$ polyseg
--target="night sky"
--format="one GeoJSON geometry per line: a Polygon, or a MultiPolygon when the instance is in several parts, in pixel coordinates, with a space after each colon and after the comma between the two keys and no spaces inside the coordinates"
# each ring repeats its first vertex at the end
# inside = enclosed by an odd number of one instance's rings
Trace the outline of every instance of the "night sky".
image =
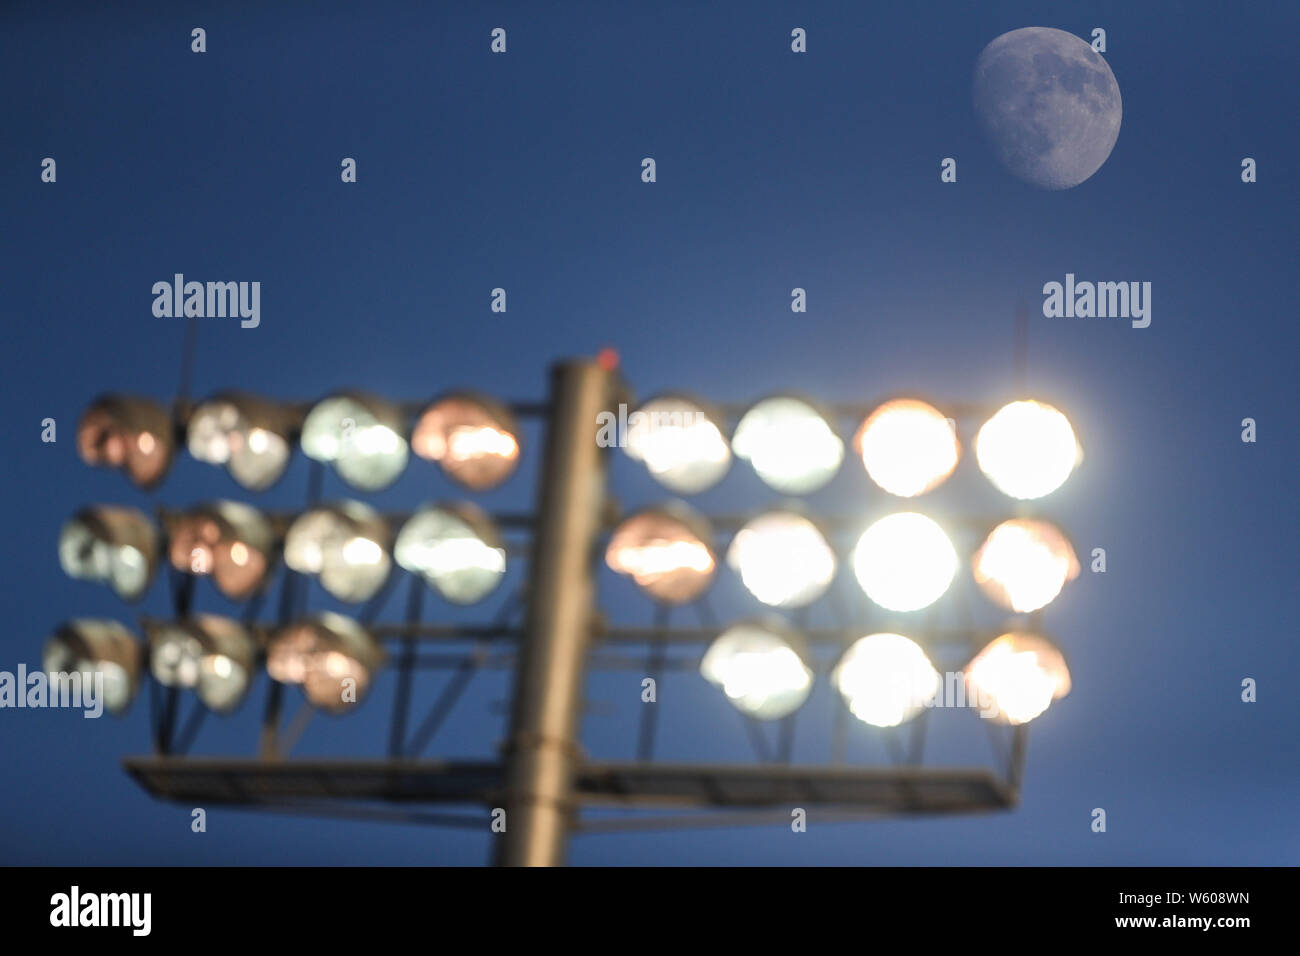
{"type": "MultiPolygon", "coordinates": [[[[153,494],[78,461],[74,438],[81,409],[104,390],[174,397],[185,322],[152,315],[152,283],[173,277],[262,282],[260,327],[214,318],[198,323],[195,395],[233,387],[300,401],[349,385],[410,401],[469,385],[511,401],[543,398],[550,362],[614,346],[637,396],[675,387],[733,403],[788,389],[843,403],[906,395],[993,405],[1015,398],[1015,304],[1029,305],[1027,390],[1069,414],[1087,455],[1071,480],[1036,509],[1068,530],[1082,556],[1106,548],[1106,574],[1082,573],[1045,612],[1045,627],[1068,655],[1075,689],[1032,725],[1021,807],[1009,813],[937,819],[756,828],[577,837],[574,864],[1300,864],[1296,611],[1296,224],[1300,187],[1295,4],[594,4],[374,4],[160,4],[8,4],[0,18],[0,62],[6,91],[0,148],[0,262],[4,262],[3,437],[8,450],[0,670],[38,667],[44,637],[65,618],[168,613],[164,580],[139,607],[61,573],[55,547],[60,524],[85,502],[181,506],[221,496],[282,510],[302,505],[309,469],[300,455],[273,490],[250,496],[220,470],[184,456],[153,494]],[[1052,26],[1086,38],[1100,25],[1123,99],[1123,128],[1107,163],[1075,189],[1042,192],[1008,174],[982,139],[970,98],[973,63],[990,39],[1022,26],[1052,26]],[[1042,316],[1042,285],[1070,272],[1085,280],[1152,282],[1152,323],[1042,316]],[[488,51],[493,27],[507,29],[508,53],[488,51]],[[340,182],[342,158],[357,159],[358,183],[340,182]],[[942,158],[957,158],[958,182],[940,182],[942,158]],[[1258,183],[1241,182],[1242,157],[1258,161],[1258,183]],[[807,30],[808,53],[790,52],[792,28],[807,30]],[[190,52],[193,27],[207,30],[207,53],[190,52]],[[57,160],[57,183],[40,181],[42,158],[57,160]],[[807,313],[790,311],[792,288],[807,290],[807,313]],[[641,182],[642,158],[657,160],[657,183],[641,182]],[[1241,702],[1242,679],[1258,681],[1258,702],[1241,702]],[[490,311],[494,287],[507,289],[508,311],[490,311]],[[1091,832],[1092,809],[1107,810],[1107,833],[1091,832]],[[44,418],[57,420],[57,443],[40,441],[44,418]],[[1257,421],[1257,442],[1240,440],[1245,417],[1257,421]]],[[[155,802],[121,771],[119,759],[150,748],[146,694],[123,719],[84,720],[77,710],[0,710],[0,862],[28,864],[480,864],[490,853],[486,816],[482,832],[209,810],[206,834],[191,833],[189,807],[155,802]]],[[[690,672],[661,681],[659,756],[677,760],[750,761],[743,722],[716,689],[690,672]]],[[[590,678],[583,744],[597,758],[629,758],[635,749],[641,673],[623,670],[590,678]]],[[[480,674],[426,756],[488,757],[504,735],[508,673],[480,674]]],[[[294,755],[382,755],[394,681],[389,670],[357,714],[313,719],[294,755]]],[[[1017,506],[988,487],[968,450],[955,477],[918,505],[935,513],[1010,516],[1017,506]]],[[[809,507],[862,521],[909,506],[877,491],[853,459],[809,507]]],[[[992,765],[988,741],[970,713],[935,713],[932,764],[992,765]]],[[[205,723],[196,753],[253,755],[266,677],[236,714],[205,723]]],[[[361,498],[390,511],[462,495],[433,464],[415,459],[393,488],[361,498]]],[[[779,500],[741,463],[693,504],[707,513],[759,509],[779,500]]],[[[823,677],[797,728],[796,759],[827,760],[832,695],[823,677]]],[[[531,430],[523,468],[502,488],[473,499],[490,510],[526,510],[535,484],[539,434],[531,430]]],[[[630,507],[669,497],[621,454],[611,468],[614,493],[630,507]]],[[[617,622],[648,623],[649,601],[605,573],[600,606],[617,622]]],[[[487,621],[519,582],[520,566],[486,604],[462,612],[428,595],[428,622],[487,621]]],[[[710,602],[724,622],[761,609],[724,567],[710,602]]],[[[852,727],[850,762],[885,763],[880,731],[852,727]]],[[[895,621],[870,611],[846,568],[835,586],[872,630],[895,621]]],[[[416,682],[417,720],[447,677],[427,673],[416,682]]],[[[197,607],[230,609],[204,580],[197,607]]],[[[352,494],[331,471],[325,497],[352,494]]],[[[816,605],[808,623],[830,627],[830,610],[816,605]]],[[[382,616],[402,614],[404,582],[382,616]]],[[[312,609],[335,605],[313,584],[312,609]]]]}

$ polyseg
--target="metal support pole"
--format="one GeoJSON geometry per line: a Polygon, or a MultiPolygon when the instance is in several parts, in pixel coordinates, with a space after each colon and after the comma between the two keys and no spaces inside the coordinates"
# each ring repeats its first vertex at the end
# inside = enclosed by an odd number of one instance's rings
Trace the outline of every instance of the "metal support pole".
{"type": "Polygon", "coordinates": [[[526,620],[514,682],[507,754],[506,830],[498,838],[496,863],[511,866],[550,866],[562,864],[566,840],[572,821],[572,783],[579,756],[577,733],[587,651],[593,626],[594,582],[591,561],[601,523],[605,498],[605,460],[596,442],[600,412],[608,411],[612,374],[592,361],[569,361],[552,368],[551,411],[540,483],[538,526],[533,544],[526,620]]]}

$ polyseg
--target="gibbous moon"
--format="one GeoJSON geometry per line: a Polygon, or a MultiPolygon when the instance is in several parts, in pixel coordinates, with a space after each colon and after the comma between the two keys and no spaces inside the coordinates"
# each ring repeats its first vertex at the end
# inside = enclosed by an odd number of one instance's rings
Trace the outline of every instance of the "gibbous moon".
{"type": "Polygon", "coordinates": [[[1001,162],[1017,177],[1048,190],[1074,187],[1094,174],[1107,159],[1119,135],[1122,113],[1120,90],[1108,63],[1085,40],[1062,30],[1030,26],[1005,33],[988,44],[977,59],[974,78],[974,105],[982,127],[1001,162]]]}

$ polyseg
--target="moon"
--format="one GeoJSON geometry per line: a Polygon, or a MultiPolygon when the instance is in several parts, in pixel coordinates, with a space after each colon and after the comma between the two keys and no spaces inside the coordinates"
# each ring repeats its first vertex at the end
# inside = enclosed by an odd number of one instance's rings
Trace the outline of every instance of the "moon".
{"type": "Polygon", "coordinates": [[[1084,40],[1065,31],[1044,27],[1027,27],[1002,34],[985,46],[976,63],[973,88],[974,105],[984,132],[1003,165],[1014,175],[1034,185],[1053,190],[1069,189],[1090,178],[1109,157],[1119,133],[1123,113],[1119,86],[1107,62],[1084,40]]]}

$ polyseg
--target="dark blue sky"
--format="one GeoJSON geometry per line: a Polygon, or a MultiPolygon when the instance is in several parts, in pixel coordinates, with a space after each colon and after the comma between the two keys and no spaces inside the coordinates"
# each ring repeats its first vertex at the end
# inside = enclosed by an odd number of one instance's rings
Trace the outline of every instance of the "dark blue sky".
{"type": "MultiPolygon", "coordinates": [[[[95,393],[123,389],[168,399],[176,389],[183,323],[151,315],[151,285],[172,275],[262,282],[261,327],[202,321],[194,390],[236,387],[302,400],[348,384],[411,400],[467,383],[507,398],[540,398],[551,360],[615,345],[639,395],[677,386],[733,402],[788,388],[839,401],[866,401],[901,392],[988,403],[1012,398],[1014,302],[1030,303],[1029,388],[1069,413],[1088,453],[1082,468],[1044,506],[1086,552],[1106,547],[1109,573],[1081,575],[1047,611],[1047,627],[1069,654],[1075,691],[1033,724],[1022,807],[1004,815],[895,822],[585,837],[572,845],[574,863],[987,864],[1294,864],[1300,861],[1296,614],[1295,277],[1299,147],[1294,4],[959,4],[471,5],[311,4],[7,5],[1,17],[0,260],[4,265],[3,428],[8,457],[0,670],[37,666],[44,636],[65,617],[136,615],[104,589],[62,577],[54,548],[59,524],[84,501],[184,505],[212,496],[247,497],[224,473],[185,457],[153,496],[77,461],[74,422],[95,393]],[[1007,30],[1034,25],[1108,33],[1108,60],[1123,92],[1124,123],[1110,160],[1077,189],[1042,193],[1010,177],[980,139],[970,102],[971,67],[984,44],[1007,30]],[[1064,276],[1153,283],[1153,323],[1041,317],[1041,286],[1064,276]],[[940,184],[939,161],[958,158],[959,183],[940,184]],[[508,54],[488,53],[490,29],[508,30],[508,54]],[[358,159],[358,184],[338,181],[342,157],[358,159]],[[1259,183],[1239,181],[1243,156],[1258,160],[1259,183]],[[1239,702],[1243,677],[1259,681],[1258,703],[1239,702]],[[808,54],[789,51],[794,26],[808,30],[808,54]],[[58,420],[58,443],[40,443],[42,418],[58,420]],[[192,27],[206,28],[208,53],[190,53],[192,27]],[[808,313],[790,313],[794,286],[808,290],[808,313]],[[1258,420],[1258,443],[1240,442],[1241,419],[1258,420]],[[495,286],[508,289],[508,313],[488,309],[495,286]],[[658,183],[639,181],[644,156],[657,159],[658,183]],[[1108,811],[1106,834],[1089,831],[1092,807],[1108,811]],[[39,180],[45,156],[57,159],[57,184],[39,180]]],[[[143,698],[124,720],[84,721],[76,711],[0,711],[0,863],[481,863],[487,834],[211,811],[206,835],[190,833],[188,809],[154,802],[125,777],[117,761],[150,746],[143,698]]],[[[750,759],[740,721],[713,688],[691,674],[663,683],[660,754],[681,759],[750,759]]],[[[594,676],[585,740],[596,757],[632,755],[640,674],[594,676]]],[[[503,733],[504,673],[478,681],[430,753],[486,756],[503,733]]],[[[379,755],[386,742],[391,673],[357,715],[312,722],[299,753],[379,755]]],[[[891,505],[852,463],[811,505],[836,514],[873,516],[891,505]]],[[[235,716],[206,723],[199,753],[252,753],[264,687],[235,716]]],[[[419,461],[373,503],[396,510],[456,493],[433,466],[419,461]]],[[[1010,514],[968,461],[933,500],[934,508],[1010,514]]],[[[739,466],[698,505],[726,512],[774,500],[739,466]]],[[[829,692],[820,685],[798,736],[799,759],[826,758],[829,692]]],[[[967,713],[965,721],[935,754],[956,763],[989,763],[987,744],[967,713]]],[[[287,509],[301,502],[308,472],[302,459],[256,504],[287,509]]],[[[630,461],[615,463],[616,489],[632,505],[664,497],[630,461]]],[[[607,580],[603,605],[616,620],[647,621],[644,599],[607,580]]],[[[529,467],[481,504],[512,511],[526,506],[535,472],[529,467]]],[[[725,619],[756,610],[724,570],[713,605],[725,619]]],[[[854,727],[853,762],[884,761],[878,734],[854,727]]],[[[485,618],[496,604],[457,616],[430,596],[428,620],[485,618]]],[[[421,677],[417,700],[430,700],[443,676],[421,677]]],[[[166,612],[161,581],[143,608],[166,612]]],[[[223,607],[204,581],[198,607],[223,607]]]]}

